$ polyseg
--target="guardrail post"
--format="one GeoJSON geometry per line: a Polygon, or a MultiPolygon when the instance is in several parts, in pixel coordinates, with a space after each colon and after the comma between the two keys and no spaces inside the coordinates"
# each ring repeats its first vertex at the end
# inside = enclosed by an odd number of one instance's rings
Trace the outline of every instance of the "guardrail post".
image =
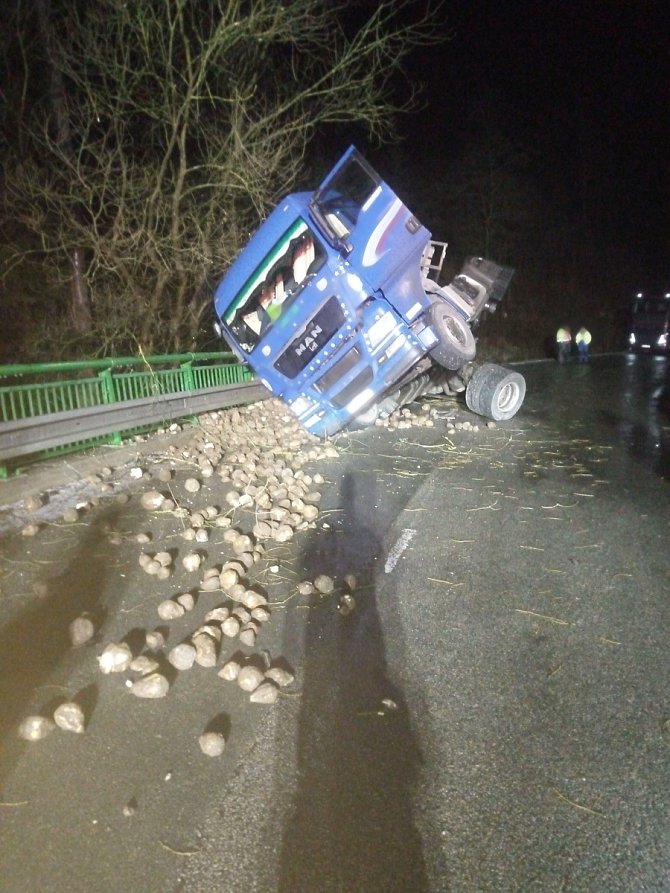
{"type": "MultiPolygon", "coordinates": [[[[187,362],[180,364],[180,370],[182,374],[182,381],[183,389],[186,393],[195,390],[195,379],[191,360],[187,361],[187,362]]],[[[191,416],[190,419],[193,423],[197,420],[197,416],[191,416]]]]}
{"type": "Polygon", "coordinates": [[[195,390],[195,381],[193,373],[192,362],[188,361],[180,365],[183,380],[184,390],[187,391],[195,390]]]}
{"type": "MultiPolygon", "coordinates": [[[[101,386],[102,403],[106,404],[113,404],[117,402],[117,398],[114,381],[111,367],[100,372],[98,376],[101,386]]],[[[114,445],[121,445],[123,442],[120,432],[116,432],[109,436],[109,442],[114,445]]]]}

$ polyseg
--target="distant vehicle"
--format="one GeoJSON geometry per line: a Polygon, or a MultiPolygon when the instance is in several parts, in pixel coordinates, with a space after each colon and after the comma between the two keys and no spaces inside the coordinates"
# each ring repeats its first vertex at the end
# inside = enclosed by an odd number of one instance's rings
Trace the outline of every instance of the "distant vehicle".
{"type": "Polygon", "coordinates": [[[670,292],[661,297],[650,297],[639,292],[633,302],[631,325],[631,330],[629,336],[629,350],[636,352],[670,352],[670,292]]]}
{"type": "Polygon", "coordinates": [[[214,300],[219,329],[238,356],[250,366],[273,394],[282,397],[307,431],[323,437],[347,427],[366,427],[435,386],[440,377],[455,392],[464,390],[467,404],[472,411],[496,420],[510,419],[522,405],[526,384],[521,374],[493,364],[474,365],[476,346],[472,330],[484,311],[492,312],[503,297],[514,270],[478,257],[470,258],[452,282],[443,287],[438,284],[447,243],[432,242],[430,233],[352,145],[316,190],[286,196],[254,234],[217,287],[214,300]]]}

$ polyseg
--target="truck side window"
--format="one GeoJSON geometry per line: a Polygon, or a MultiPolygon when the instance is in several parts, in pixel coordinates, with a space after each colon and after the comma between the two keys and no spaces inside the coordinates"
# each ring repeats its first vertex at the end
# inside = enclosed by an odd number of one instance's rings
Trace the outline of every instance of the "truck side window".
{"type": "Polygon", "coordinates": [[[350,235],[356,225],[361,209],[377,187],[378,183],[354,155],[334,176],[316,197],[313,206],[335,239],[340,241],[350,235]]]}

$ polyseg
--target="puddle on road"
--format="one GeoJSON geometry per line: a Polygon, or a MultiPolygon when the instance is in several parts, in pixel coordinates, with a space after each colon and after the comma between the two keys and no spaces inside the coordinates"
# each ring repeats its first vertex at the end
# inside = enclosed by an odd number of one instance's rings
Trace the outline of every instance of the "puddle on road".
{"type": "Polygon", "coordinates": [[[3,577],[2,588],[5,612],[11,612],[11,616],[0,628],[0,702],[4,705],[0,715],[0,741],[13,734],[36,690],[51,678],[66,656],[73,654],[68,632],[69,625],[79,614],[88,613],[98,630],[106,617],[104,601],[110,573],[109,564],[112,555],[108,541],[109,529],[115,525],[121,511],[117,506],[99,510],[85,525],[53,527],[51,537],[43,535],[28,552],[24,538],[3,540],[3,577]]]}

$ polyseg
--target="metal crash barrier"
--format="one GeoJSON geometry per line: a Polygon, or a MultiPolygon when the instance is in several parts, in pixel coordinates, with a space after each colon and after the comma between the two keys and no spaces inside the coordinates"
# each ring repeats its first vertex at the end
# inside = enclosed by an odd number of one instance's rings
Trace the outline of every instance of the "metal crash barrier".
{"type": "MultiPolygon", "coordinates": [[[[45,457],[105,443],[120,444],[125,437],[179,418],[189,417],[220,405],[235,405],[231,401],[245,402],[261,398],[248,390],[236,391],[234,386],[254,381],[254,373],[230,352],[217,352],[100,359],[41,364],[0,365],[0,478],[8,475],[7,460],[20,456],[45,457]]],[[[268,396],[259,384],[258,394],[268,396]]]]}

